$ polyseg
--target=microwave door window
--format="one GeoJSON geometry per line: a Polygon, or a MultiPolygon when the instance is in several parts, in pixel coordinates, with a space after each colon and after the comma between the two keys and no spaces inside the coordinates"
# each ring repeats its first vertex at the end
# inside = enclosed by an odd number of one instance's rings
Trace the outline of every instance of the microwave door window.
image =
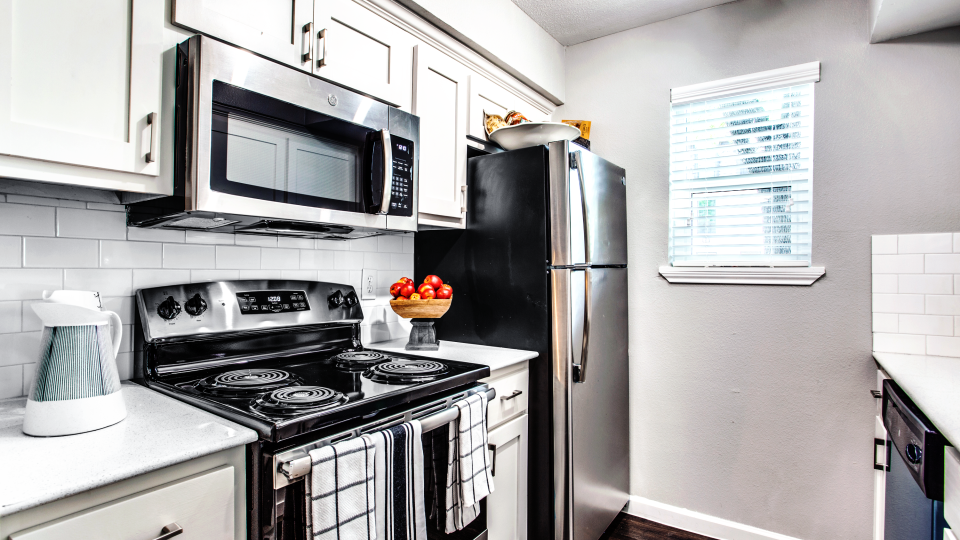
{"type": "Polygon", "coordinates": [[[356,149],[334,143],[322,139],[292,135],[289,139],[289,171],[286,189],[288,196],[295,198],[302,196],[340,201],[357,204],[359,200],[358,177],[358,157],[356,149]]]}
{"type": "Polygon", "coordinates": [[[227,181],[244,186],[248,186],[261,195],[255,198],[278,201],[282,201],[287,173],[286,168],[287,140],[284,134],[263,126],[234,117],[229,118],[225,115],[215,115],[213,134],[214,157],[212,175],[217,176],[218,171],[227,181]]]}

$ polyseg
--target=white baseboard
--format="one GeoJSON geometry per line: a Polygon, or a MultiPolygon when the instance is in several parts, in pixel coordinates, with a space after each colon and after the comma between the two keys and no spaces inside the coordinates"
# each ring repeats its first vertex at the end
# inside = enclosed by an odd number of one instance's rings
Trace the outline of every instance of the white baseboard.
{"type": "Polygon", "coordinates": [[[632,515],[673,527],[722,540],[798,540],[796,538],[708,515],[658,502],[638,496],[631,496],[625,512],[632,515]]]}

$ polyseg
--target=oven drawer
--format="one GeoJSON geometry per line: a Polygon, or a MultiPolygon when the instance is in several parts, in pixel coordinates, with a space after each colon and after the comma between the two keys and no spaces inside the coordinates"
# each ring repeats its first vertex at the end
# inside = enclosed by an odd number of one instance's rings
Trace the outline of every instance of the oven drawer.
{"type": "Polygon", "coordinates": [[[496,396],[488,405],[488,429],[492,429],[510,419],[523,413],[527,410],[528,398],[528,381],[529,373],[528,369],[522,369],[489,380],[483,381],[496,390],[496,396]]]}
{"type": "Polygon", "coordinates": [[[104,504],[82,512],[11,535],[10,540],[91,540],[107,538],[114,540],[150,540],[164,537],[163,528],[174,523],[182,529],[182,533],[173,536],[179,540],[234,540],[234,468],[226,466],[104,504]]]}
{"type": "Polygon", "coordinates": [[[945,454],[944,500],[944,517],[953,530],[960,530],[960,454],[955,447],[947,447],[945,454]]]}

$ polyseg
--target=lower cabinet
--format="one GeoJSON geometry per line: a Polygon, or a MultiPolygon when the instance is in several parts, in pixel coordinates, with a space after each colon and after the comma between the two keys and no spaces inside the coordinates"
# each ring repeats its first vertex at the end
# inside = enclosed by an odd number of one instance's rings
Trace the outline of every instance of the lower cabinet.
{"type": "Polygon", "coordinates": [[[488,439],[492,460],[495,491],[487,498],[487,511],[488,537],[497,540],[518,540],[527,538],[527,469],[528,447],[528,416],[525,414],[490,431],[488,439]]]}

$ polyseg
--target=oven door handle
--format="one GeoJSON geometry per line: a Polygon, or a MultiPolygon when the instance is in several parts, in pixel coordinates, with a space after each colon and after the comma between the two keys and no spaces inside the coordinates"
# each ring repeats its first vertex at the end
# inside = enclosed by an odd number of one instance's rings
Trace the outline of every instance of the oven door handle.
{"type": "Polygon", "coordinates": [[[384,215],[388,213],[390,206],[392,194],[393,164],[392,147],[390,133],[386,128],[380,132],[383,151],[382,152],[383,160],[382,197],[378,214],[384,215]]]}

